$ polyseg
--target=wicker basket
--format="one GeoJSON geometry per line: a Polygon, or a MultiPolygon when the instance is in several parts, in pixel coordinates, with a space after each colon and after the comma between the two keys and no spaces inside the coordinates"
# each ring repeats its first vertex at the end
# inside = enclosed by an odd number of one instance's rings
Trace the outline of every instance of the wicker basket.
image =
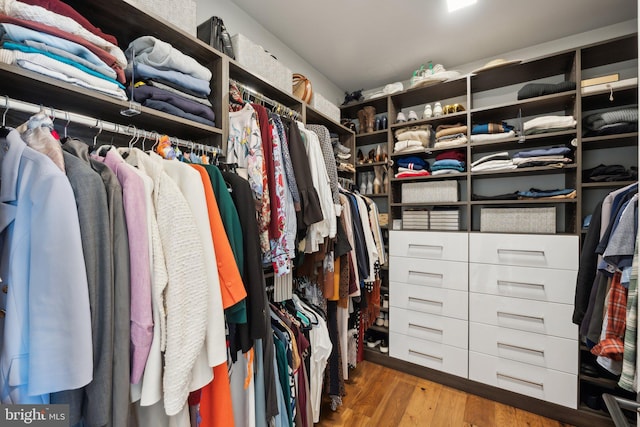
{"type": "Polygon", "coordinates": [[[402,192],[401,203],[426,203],[449,202],[455,202],[459,200],[458,187],[457,181],[453,180],[446,180],[442,181],[416,182],[402,184],[402,192]]]}
{"type": "Polygon", "coordinates": [[[538,208],[482,208],[480,218],[480,232],[486,232],[532,233],[556,234],[556,207],[540,207],[538,208]]]}

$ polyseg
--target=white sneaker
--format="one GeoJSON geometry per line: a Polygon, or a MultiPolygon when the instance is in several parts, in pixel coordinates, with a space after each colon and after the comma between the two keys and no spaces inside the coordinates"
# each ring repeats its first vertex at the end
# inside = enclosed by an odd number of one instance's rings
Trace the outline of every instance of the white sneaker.
{"type": "Polygon", "coordinates": [[[396,123],[400,123],[408,121],[407,120],[403,112],[399,112],[397,115],[396,119],[396,123]]]}
{"type": "Polygon", "coordinates": [[[430,118],[433,116],[433,112],[430,104],[426,104],[423,113],[423,118],[425,119],[430,118]]]}
{"type": "Polygon", "coordinates": [[[388,353],[389,349],[388,344],[386,340],[382,340],[380,344],[380,352],[383,353],[388,353]]]}
{"type": "Polygon", "coordinates": [[[415,111],[411,110],[408,114],[408,121],[411,121],[418,120],[418,119],[417,115],[415,111]]]}
{"type": "Polygon", "coordinates": [[[383,326],[384,324],[384,314],[382,313],[380,313],[379,317],[376,318],[375,324],[378,326],[383,326]]]}

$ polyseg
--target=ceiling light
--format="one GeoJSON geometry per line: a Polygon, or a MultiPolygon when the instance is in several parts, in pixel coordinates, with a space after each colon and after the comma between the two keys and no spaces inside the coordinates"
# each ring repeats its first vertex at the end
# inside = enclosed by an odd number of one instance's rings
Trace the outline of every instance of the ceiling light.
{"type": "Polygon", "coordinates": [[[448,9],[449,13],[465,7],[475,4],[478,0],[447,0],[448,9]]]}

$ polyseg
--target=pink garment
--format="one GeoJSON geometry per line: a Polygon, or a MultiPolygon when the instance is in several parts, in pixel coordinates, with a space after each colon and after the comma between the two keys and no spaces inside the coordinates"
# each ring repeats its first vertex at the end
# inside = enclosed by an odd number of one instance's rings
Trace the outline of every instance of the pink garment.
{"type": "Polygon", "coordinates": [[[128,235],[130,256],[131,294],[130,312],[131,320],[131,383],[136,384],[140,381],[145,368],[153,337],[153,324],[151,294],[151,276],[149,254],[149,240],[147,224],[147,208],[145,204],[145,192],[143,180],[126,163],[114,148],[107,152],[105,157],[91,155],[94,159],[104,162],[116,175],[122,187],[124,209],[128,235]]]}

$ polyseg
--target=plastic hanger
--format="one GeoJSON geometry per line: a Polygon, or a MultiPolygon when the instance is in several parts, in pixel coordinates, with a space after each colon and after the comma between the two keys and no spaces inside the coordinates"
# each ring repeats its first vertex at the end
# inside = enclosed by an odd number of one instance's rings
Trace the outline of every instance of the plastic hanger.
{"type": "Polygon", "coordinates": [[[10,131],[10,129],[6,127],[6,116],[9,110],[9,97],[5,95],[5,110],[2,117],[2,126],[0,129],[0,138],[6,138],[10,131]]]}

